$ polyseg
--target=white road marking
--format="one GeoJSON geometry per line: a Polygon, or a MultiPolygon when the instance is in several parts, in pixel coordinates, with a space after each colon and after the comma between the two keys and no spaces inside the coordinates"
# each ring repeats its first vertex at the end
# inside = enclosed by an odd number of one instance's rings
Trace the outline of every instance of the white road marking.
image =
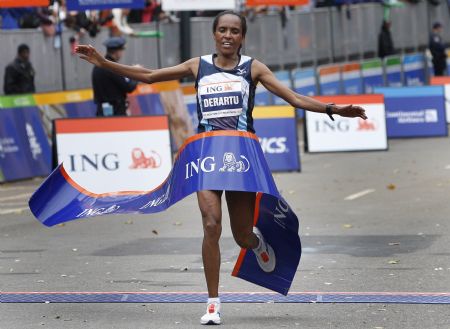
{"type": "Polygon", "coordinates": [[[30,209],[27,207],[20,207],[22,208],[5,209],[0,209],[0,215],[14,214],[18,214],[24,212],[22,211],[30,209]]]}
{"type": "Polygon", "coordinates": [[[354,200],[361,197],[374,192],[376,190],[374,189],[368,189],[364,190],[354,194],[352,194],[346,197],[345,200],[349,201],[354,200]]]}
{"type": "Polygon", "coordinates": [[[21,194],[10,196],[0,198],[0,202],[19,199],[24,199],[28,198],[33,194],[31,193],[24,193],[22,194],[21,194]]]}

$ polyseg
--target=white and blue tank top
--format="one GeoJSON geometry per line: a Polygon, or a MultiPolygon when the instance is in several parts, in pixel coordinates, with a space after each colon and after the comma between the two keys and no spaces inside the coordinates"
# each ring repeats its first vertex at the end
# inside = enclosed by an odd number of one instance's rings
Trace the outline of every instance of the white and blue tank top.
{"type": "Polygon", "coordinates": [[[255,86],[252,80],[251,73],[251,67],[253,59],[247,56],[241,55],[238,65],[234,68],[229,70],[221,69],[215,65],[214,59],[217,55],[200,56],[200,62],[196,81],[197,97],[197,112],[199,120],[198,133],[202,132],[216,130],[235,130],[246,131],[254,133],[252,111],[254,106],[255,86]]]}

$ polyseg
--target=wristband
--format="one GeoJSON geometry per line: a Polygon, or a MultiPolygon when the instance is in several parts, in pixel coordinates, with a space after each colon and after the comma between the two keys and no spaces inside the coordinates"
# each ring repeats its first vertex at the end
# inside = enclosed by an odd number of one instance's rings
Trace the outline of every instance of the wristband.
{"type": "Polygon", "coordinates": [[[330,118],[333,122],[334,120],[335,119],[331,116],[333,115],[332,106],[336,104],[333,103],[330,103],[326,104],[326,109],[325,107],[326,113],[330,118]]]}

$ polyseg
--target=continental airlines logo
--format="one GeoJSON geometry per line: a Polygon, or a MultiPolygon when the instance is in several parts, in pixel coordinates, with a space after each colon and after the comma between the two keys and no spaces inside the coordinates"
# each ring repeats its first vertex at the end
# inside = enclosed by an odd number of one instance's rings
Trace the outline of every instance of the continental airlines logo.
{"type": "Polygon", "coordinates": [[[141,148],[134,148],[131,153],[132,163],[129,167],[131,169],[148,169],[159,168],[161,165],[161,156],[156,152],[152,150],[150,151],[148,157],[141,148]]]}

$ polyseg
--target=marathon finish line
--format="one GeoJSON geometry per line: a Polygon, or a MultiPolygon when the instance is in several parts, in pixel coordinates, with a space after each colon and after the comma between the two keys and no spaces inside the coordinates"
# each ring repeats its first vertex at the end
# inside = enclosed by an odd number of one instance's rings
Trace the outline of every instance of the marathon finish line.
{"type": "Polygon", "coordinates": [[[178,152],[173,168],[166,180],[154,190],[144,192],[130,191],[96,194],[88,191],[76,183],[65,170],[63,164],[57,167],[34,193],[29,202],[29,206],[34,216],[44,225],[51,226],[77,219],[85,219],[96,216],[111,214],[148,214],[162,211],[194,192],[202,190],[221,190],[257,192],[254,217],[254,223],[274,250],[276,257],[276,266],[273,272],[267,273],[260,269],[254,253],[242,248],[232,275],[285,295],[288,293],[301,257],[301,242],[298,234],[299,224],[297,217],[279,193],[267,164],[257,136],[251,133],[238,131],[214,131],[195,135],[186,140],[178,152]]]}

